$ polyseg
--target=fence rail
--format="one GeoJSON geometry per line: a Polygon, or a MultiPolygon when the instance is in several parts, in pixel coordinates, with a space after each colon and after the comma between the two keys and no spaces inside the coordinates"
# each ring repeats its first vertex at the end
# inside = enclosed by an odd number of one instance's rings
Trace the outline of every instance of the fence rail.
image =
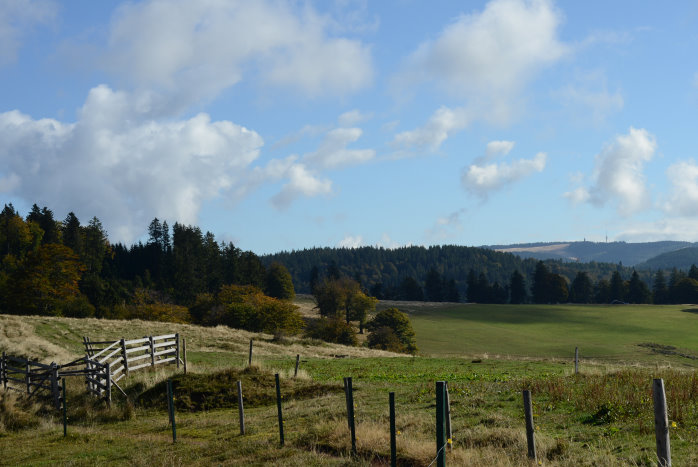
{"type": "Polygon", "coordinates": [[[110,403],[113,386],[125,394],[117,383],[131,372],[139,369],[163,364],[176,363],[178,369],[183,362],[180,358],[180,336],[176,333],[159,336],[150,336],[129,340],[122,339],[111,341],[91,341],[89,337],[83,337],[83,344],[85,348],[85,356],[62,365],[58,365],[54,362],[46,364],[16,356],[8,355],[4,351],[0,360],[0,380],[5,390],[13,390],[24,393],[31,397],[40,393],[50,395],[58,410],[62,399],[60,393],[61,379],[70,376],[81,376],[85,378],[85,384],[88,392],[110,403]]]}

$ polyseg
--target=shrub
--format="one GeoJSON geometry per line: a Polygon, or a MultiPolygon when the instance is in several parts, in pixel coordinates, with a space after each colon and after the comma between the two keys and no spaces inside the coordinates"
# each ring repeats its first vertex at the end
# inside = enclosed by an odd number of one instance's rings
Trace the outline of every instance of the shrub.
{"type": "Polygon", "coordinates": [[[371,333],[368,340],[369,346],[375,348],[385,348],[396,345],[392,342],[393,336],[401,343],[404,348],[403,352],[416,353],[417,349],[416,342],[416,336],[408,317],[405,313],[400,312],[397,308],[390,308],[380,312],[368,323],[367,327],[371,333]],[[385,330],[384,327],[392,331],[392,335],[385,330]]]}
{"type": "Polygon", "coordinates": [[[339,318],[321,318],[310,325],[305,333],[307,337],[318,339],[328,342],[354,346],[359,345],[354,328],[349,324],[339,318]]]}

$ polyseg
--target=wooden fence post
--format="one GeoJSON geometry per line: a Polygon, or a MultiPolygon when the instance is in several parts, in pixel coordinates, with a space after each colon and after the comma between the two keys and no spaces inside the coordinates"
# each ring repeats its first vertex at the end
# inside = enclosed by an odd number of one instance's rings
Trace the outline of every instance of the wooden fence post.
{"type": "Polygon", "coordinates": [[[671,455],[669,431],[667,411],[665,392],[663,379],[653,379],[653,399],[654,405],[655,427],[657,455],[659,467],[671,467],[671,455]]]}
{"type": "Polygon", "coordinates": [[[452,438],[451,419],[450,400],[450,396],[447,381],[445,384],[445,399],[446,407],[445,405],[446,414],[446,418],[445,420],[446,424],[446,428],[447,446],[448,450],[452,450],[452,438]]]}
{"type": "Polygon", "coordinates": [[[245,427],[244,412],[243,399],[241,381],[238,379],[237,384],[238,402],[239,416],[240,434],[243,435],[245,434],[245,427]]]}
{"type": "Polygon", "coordinates": [[[6,390],[7,388],[7,360],[6,353],[7,352],[3,351],[2,356],[2,375],[3,389],[6,390]]]}
{"type": "Polygon", "coordinates": [[[350,430],[351,442],[351,449],[353,454],[357,453],[356,444],[355,424],[354,411],[354,405],[353,394],[352,377],[345,377],[345,393],[347,409],[348,425],[350,430]]]}
{"type": "Polygon", "coordinates": [[[299,360],[300,356],[301,355],[297,354],[296,359],[294,375],[294,378],[296,378],[298,373],[299,365],[299,360]]]}
{"type": "Polygon", "coordinates": [[[108,405],[111,406],[111,400],[112,390],[111,377],[110,364],[108,361],[106,364],[105,370],[105,374],[106,380],[105,378],[106,392],[106,400],[108,405]]]}
{"type": "Polygon", "coordinates": [[[279,374],[275,374],[276,388],[277,403],[278,421],[279,425],[280,445],[284,447],[284,432],[282,411],[280,387],[279,374]]]}
{"type": "Polygon", "coordinates": [[[182,343],[183,363],[183,367],[184,373],[186,376],[187,372],[187,357],[186,342],[185,338],[182,338],[182,343]]]}
{"type": "Polygon", "coordinates": [[[445,418],[446,413],[445,404],[445,381],[436,381],[436,452],[436,463],[437,467],[445,467],[445,449],[446,445],[445,434],[445,418]]]}
{"type": "Polygon", "coordinates": [[[575,357],[574,362],[575,374],[578,374],[578,366],[579,358],[578,347],[575,347],[575,357]]]}
{"type": "Polygon", "coordinates": [[[523,393],[524,413],[525,417],[527,441],[528,447],[528,457],[535,461],[537,460],[534,435],[534,428],[532,407],[530,390],[524,390],[523,393]]]}
{"type": "Polygon", "coordinates": [[[151,336],[147,336],[149,337],[149,341],[151,358],[151,366],[154,367],[155,365],[155,357],[154,352],[155,354],[154,341],[152,334],[151,336]]]}
{"type": "Polygon", "coordinates": [[[176,351],[175,349],[176,356],[175,354],[176,359],[176,363],[178,370],[180,367],[180,340],[179,333],[175,333],[176,351]]]}
{"type": "Polygon", "coordinates": [[[122,351],[123,362],[124,370],[127,377],[129,374],[128,362],[127,357],[126,347],[124,338],[122,338],[121,340],[120,338],[120,343],[122,351]]]}
{"type": "Polygon", "coordinates": [[[250,339],[249,349],[249,353],[248,366],[251,366],[252,364],[253,343],[253,339],[250,339]]]}
{"type": "Polygon", "coordinates": [[[391,467],[396,467],[397,463],[396,450],[396,441],[395,406],[395,393],[390,391],[389,396],[390,436],[391,462],[390,463],[391,467]]]}
{"type": "Polygon", "coordinates": [[[66,388],[66,380],[64,377],[62,380],[62,390],[63,418],[63,432],[64,438],[67,434],[67,411],[66,388]]]}
{"type": "Polygon", "coordinates": [[[28,360],[25,360],[25,370],[26,372],[25,379],[27,387],[27,395],[31,394],[30,390],[31,384],[31,369],[30,364],[28,360]]]}
{"type": "Polygon", "coordinates": [[[172,427],[172,431],[173,443],[176,443],[176,429],[175,416],[174,399],[172,381],[171,379],[168,379],[167,382],[169,413],[172,427]]]}
{"type": "Polygon", "coordinates": [[[60,408],[60,393],[58,381],[58,368],[56,363],[52,361],[51,366],[51,392],[54,404],[54,406],[58,411],[60,408]]]}

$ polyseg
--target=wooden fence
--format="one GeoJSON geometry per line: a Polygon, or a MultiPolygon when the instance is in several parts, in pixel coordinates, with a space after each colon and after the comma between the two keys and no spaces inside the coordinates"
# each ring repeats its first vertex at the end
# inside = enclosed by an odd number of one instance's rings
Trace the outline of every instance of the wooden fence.
{"type": "Polygon", "coordinates": [[[87,392],[111,402],[112,388],[115,387],[125,395],[118,382],[130,372],[147,367],[170,363],[176,364],[178,369],[183,362],[186,370],[186,352],[183,353],[184,361],[180,357],[180,337],[177,333],[160,336],[148,336],[139,339],[127,340],[123,339],[112,341],[92,341],[87,337],[83,337],[86,356],[62,365],[52,363],[48,365],[21,357],[11,356],[3,352],[0,362],[0,379],[5,390],[13,390],[26,393],[30,398],[38,394],[50,395],[56,408],[60,408],[62,399],[60,394],[61,378],[69,376],[84,376],[87,392]]]}
{"type": "Polygon", "coordinates": [[[0,362],[0,378],[5,390],[14,390],[20,392],[26,392],[27,396],[31,398],[39,394],[46,395],[50,395],[56,408],[60,407],[60,382],[59,367],[54,361],[50,364],[43,364],[39,362],[26,359],[21,357],[11,356],[3,352],[0,362]]]}

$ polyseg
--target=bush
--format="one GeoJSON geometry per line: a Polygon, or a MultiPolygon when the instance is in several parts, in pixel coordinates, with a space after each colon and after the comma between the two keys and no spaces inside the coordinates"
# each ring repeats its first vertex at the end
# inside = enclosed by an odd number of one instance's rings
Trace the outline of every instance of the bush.
{"type": "Polygon", "coordinates": [[[391,328],[384,326],[373,331],[367,338],[367,343],[370,348],[385,350],[400,353],[407,353],[407,348],[400,340],[391,328]]]}
{"type": "Polygon", "coordinates": [[[328,342],[352,346],[359,345],[354,328],[349,324],[339,318],[321,318],[310,325],[305,333],[307,337],[318,339],[328,342]]]}
{"type": "Polygon", "coordinates": [[[235,328],[239,328],[254,332],[299,334],[305,323],[298,311],[298,307],[287,301],[277,299],[264,295],[261,290],[253,286],[224,285],[214,300],[204,296],[197,298],[197,314],[203,314],[203,323],[212,326],[222,324],[235,328]],[[205,307],[209,310],[204,312],[205,307]]]}
{"type": "Polygon", "coordinates": [[[390,308],[380,312],[368,323],[367,327],[371,333],[368,339],[369,347],[386,349],[392,346],[394,347],[393,336],[398,340],[404,349],[402,352],[412,353],[416,353],[417,349],[416,342],[416,336],[407,315],[394,308],[390,308]],[[385,328],[386,328],[393,333],[388,333],[385,328]]]}

